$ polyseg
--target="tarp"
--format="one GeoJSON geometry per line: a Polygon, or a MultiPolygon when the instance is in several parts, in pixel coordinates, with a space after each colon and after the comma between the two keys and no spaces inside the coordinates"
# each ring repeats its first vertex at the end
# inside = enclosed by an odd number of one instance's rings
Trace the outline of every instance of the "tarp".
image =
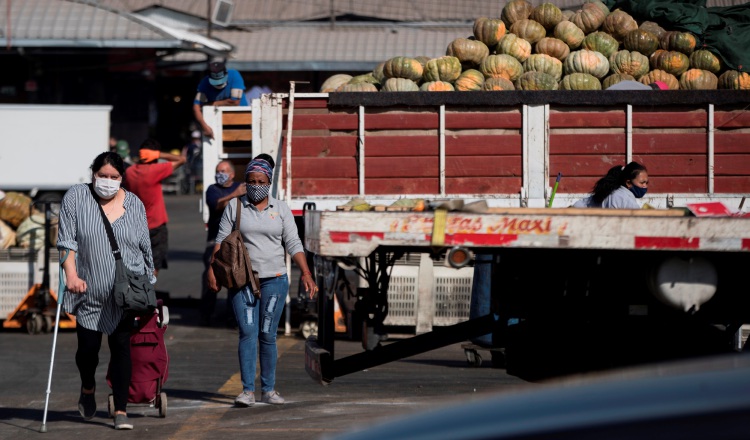
{"type": "Polygon", "coordinates": [[[720,57],[728,68],[750,73],[750,2],[744,4],[725,7],[706,7],[706,0],[604,0],[611,10],[619,8],[628,13],[640,22],[647,20],[653,21],[668,30],[688,31],[694,34],[698,41],[697,48],[707,49],[720,57]]]}

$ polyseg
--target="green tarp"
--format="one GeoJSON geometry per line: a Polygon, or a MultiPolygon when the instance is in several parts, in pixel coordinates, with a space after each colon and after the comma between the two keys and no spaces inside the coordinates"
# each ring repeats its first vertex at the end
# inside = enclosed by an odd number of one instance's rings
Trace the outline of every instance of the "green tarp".
{"type": "Polygon", "coordinates": [[[709,50],[720,57],[728,68],[750,72],[750,2],[740,5],[725,7],[706,7],[706,0],[604,0],[611,10],[619,8],[633,16],[639,23],[646,20],[653,21],[668,30],[688,31],[696,35],[698,42],[697,47],[709,50]]]}

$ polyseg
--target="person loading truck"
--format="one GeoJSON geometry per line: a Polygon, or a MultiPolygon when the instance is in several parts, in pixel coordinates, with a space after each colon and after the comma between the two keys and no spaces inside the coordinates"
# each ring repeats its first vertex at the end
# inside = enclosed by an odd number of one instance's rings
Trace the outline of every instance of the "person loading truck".
{"type": "Polygon", "coordinates": [[[206,136],[213,139],[214,135],[212,128],[205,123],[202,113],[202,105],[225,106],[249,106],[248,102],[244,92],[245,88],[243,78],[237,70],[226,68],[224,63],[220,62],[214,62],[209,65],[209,75],[203,78],[199,84],[193,106],[194,116],[202,128],[206,136]]]}

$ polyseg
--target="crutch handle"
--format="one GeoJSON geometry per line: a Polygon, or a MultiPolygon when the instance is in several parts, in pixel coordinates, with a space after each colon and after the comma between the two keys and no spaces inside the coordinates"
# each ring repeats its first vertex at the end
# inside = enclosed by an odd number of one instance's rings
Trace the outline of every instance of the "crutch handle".
{"type": "Polygon", "coordinates": [[[66,286],[65,281],[65,276],[63,266],[64,261],[66,260],[70,252],[70,249],[63,249],[60,254],[59,259],[59,281],[57,301],[58,305],[63,303],[64,294],[66,286]]]}

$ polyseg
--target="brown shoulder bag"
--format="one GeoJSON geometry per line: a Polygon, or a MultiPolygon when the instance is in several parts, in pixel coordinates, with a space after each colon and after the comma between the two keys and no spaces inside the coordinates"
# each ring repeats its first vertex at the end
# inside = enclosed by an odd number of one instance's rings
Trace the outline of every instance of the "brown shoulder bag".
{"type": "Polygon", "coordinates": [[[260,284],[257,272],[253,270],[249,254],[243,240],[240,230],[242,203],[239,197],[237,198],[236,219],[232,231],[222,242],[219,249],[214,256],[214,260],[211,264],[218,284],[229,289],[239,289],[250,283],[254,297],[260,297],[260,284]]]}

